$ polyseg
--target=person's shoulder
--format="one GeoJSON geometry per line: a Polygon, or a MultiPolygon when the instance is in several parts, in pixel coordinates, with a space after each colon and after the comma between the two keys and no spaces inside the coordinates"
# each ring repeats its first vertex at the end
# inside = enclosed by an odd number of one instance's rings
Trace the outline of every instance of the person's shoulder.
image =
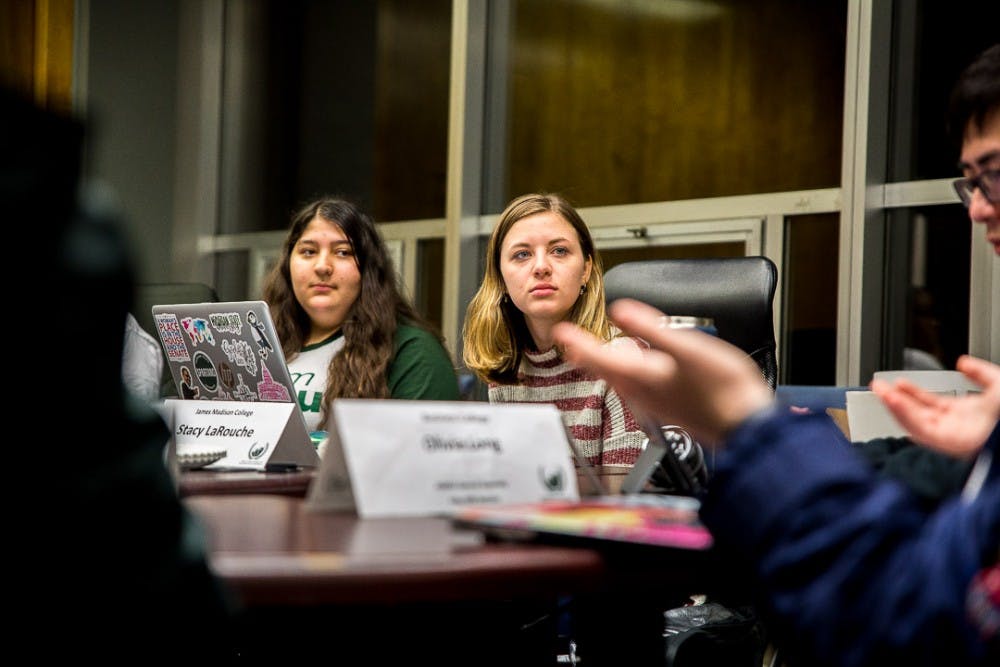
{"type": "Polygon", "coordinates": [[[125,334],[124,347],[127,354],[131,350],[133,355],[138,353],[134,351],[136,347],[148,349],[151,357],[158,358],[160,354],[160,341],[156,340],[151,333],[142,328],[142,326],[132,313],[126,313],[125,322],[125,334]]]}
{"type": "Polygon", "coordinates": [[[412,322],[404,321],[398,325],[396,333],[397,344],[408,341],[429,341],[440,342],[436,335],[427,329],[412,322]]]}
{"type": "Polygon", "coordinates": [[[392,398],[405,399],[458,400],[460,396],[457,376],[448,351],[433,332],[413,323],[401,323],[397,328],[395,344],[395,354],[388,371],[388,380],[392,398]]]}
{"type": "Polygon", "coordinates": [[[396,354],[417,354],[423,356],[429,355],[434,357],[451,358],[443,342],[434,332],[416,323],[404,321],[398,325],[395,337],[395,348],[396,354]]]}
{"type": "Polygon", "coordinates": [[[158,348],[160,344],[153,337],[153,336],[144,329],[142,327],[132,313],[126,313],[126,320],[125,325],[126,335],[126,339],[140,339],[146,342],[150,342],[158,348]]]}

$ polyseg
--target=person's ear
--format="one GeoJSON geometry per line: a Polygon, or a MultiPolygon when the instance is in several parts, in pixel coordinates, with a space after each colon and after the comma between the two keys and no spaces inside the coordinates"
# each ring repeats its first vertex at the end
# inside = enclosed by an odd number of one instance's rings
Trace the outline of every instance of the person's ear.
{"type": "Polygon", "coordinates": [[[593,268],[593,262],[592,258],[588,256],[586,260],[582,279],[582,283],[581,287],[585,287],[589,283],[589,279],[593,268]]]}

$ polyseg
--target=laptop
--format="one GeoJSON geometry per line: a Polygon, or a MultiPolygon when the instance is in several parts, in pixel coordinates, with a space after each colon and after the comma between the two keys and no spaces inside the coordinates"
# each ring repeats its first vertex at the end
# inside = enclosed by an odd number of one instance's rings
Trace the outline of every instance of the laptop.
{"type": "Polygon", "coordinates": [[[263,301],[244,301],[157,305],[152,307],[153,318],[179,398],[207,400],[296,402],[296,393],[267,304],[263,301]]]}
{"type": "MultiPolygon", "coordinates": [[[[180,400],[293,403],[287,427],[273,452],[279,458],[268,461],[268,469],[278,469],[286,464],[290,468],[300,464],[316,465],[318,460],[306,428],[293,383],[267,304],[260,300],[153,305],[152,310],[153,320],[180,400]]],[[[233,467],[231,461],[219,461],[223,467],[233,467]]],[[[231,459],[239,455],[231,451],[231,459]]]]}

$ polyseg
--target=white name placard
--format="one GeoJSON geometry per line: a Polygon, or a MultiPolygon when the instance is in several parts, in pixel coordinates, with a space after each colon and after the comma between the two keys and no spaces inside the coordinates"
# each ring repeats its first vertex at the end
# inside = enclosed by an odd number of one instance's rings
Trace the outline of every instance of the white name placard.
{"type": "Polygon", "coordinates": [[[315,481],[310,487],[309,506],[315,509],[341,509],[355,507],[361,517],[411,516],[445,514],[466,505],[537,502],[549,499],[579,499],[575,469],[565,428],[557,408],[546,404],[490,404],[485,402],[342,399],[334,401],[328,426],[329,441],[315,481]]]}
{"type": "Polygon", "coordinates": [[[269,467],[318,466],[319,460],[296,404],[288,402],[260,402],[166,399],[163,408],[163,417],[171,429],[177,453],[182,455],[187,446],[197,446],[202,449],[210,446],[225,451],[224,457],[205,468],[210,469],[228,469],[232,468],[264,470],[269,467]]]}

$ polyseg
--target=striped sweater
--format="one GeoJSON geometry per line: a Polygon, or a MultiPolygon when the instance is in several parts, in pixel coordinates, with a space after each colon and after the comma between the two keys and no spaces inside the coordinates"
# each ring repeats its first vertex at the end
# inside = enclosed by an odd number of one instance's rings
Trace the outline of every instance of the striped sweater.
{"type": "MultiPolygon", "coordinates": [[[[556,348],[544,352],[525,351],[518,375],[518,383],[513,385],[491,383],[488,388],[489,402],[494,403],[551,403],[558,407],[569,434],[579,450],[591,464],[633,465],[640,453],[645,436],[632,413],[605,381],[574,367],[562,359],[556,348]]],[[[616,338],[616,343],[625,341],[616,338]]]]}

